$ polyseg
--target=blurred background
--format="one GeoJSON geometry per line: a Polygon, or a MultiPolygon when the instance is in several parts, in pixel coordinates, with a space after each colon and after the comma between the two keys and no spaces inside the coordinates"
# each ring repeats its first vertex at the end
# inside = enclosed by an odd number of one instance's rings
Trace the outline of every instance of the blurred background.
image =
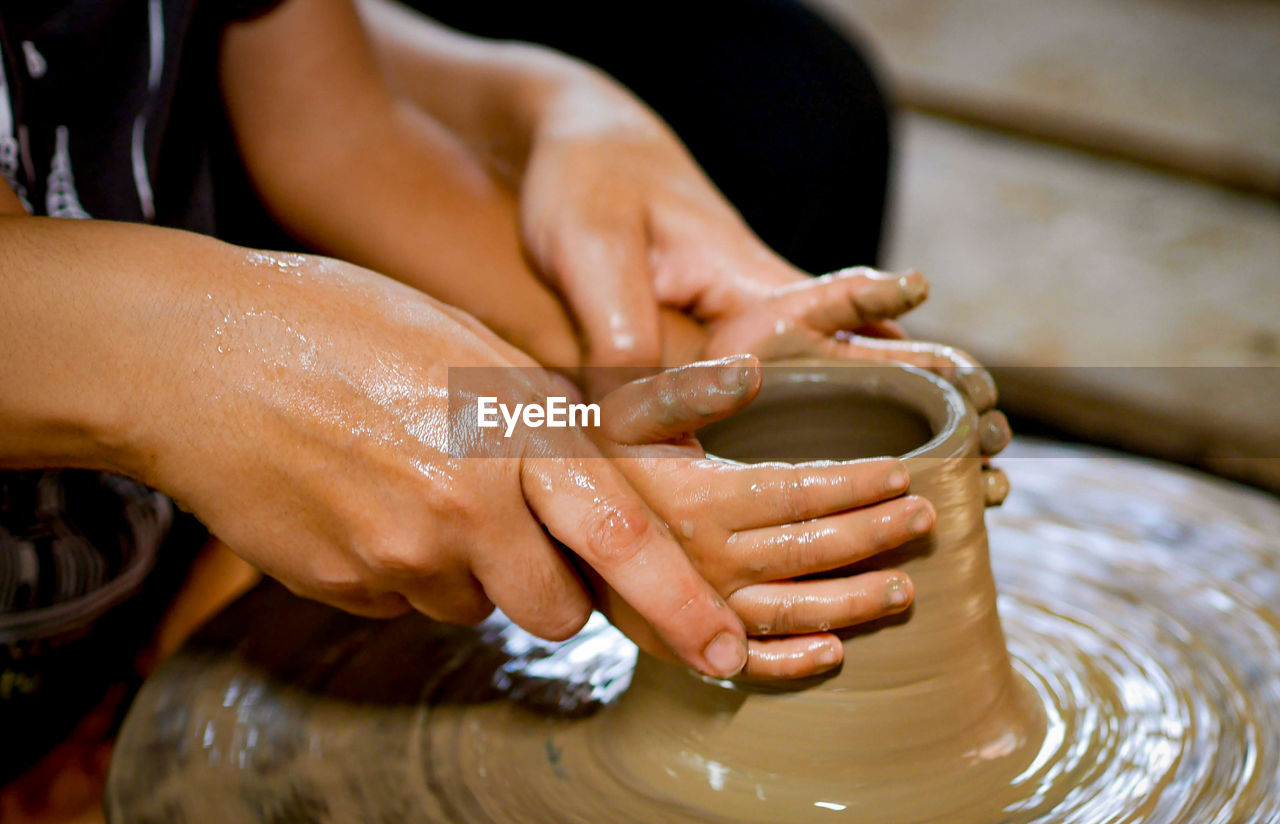
{"type": "Polygon", "coordinates": [[[1004,407],[1024,430],[1037,428],[1176,460],[1280,491],[1280,51],[1280,3],[1264,0],[1075,0],[1069,3],[1016,0],[806,0],[828,21],[869,48],[892,100],[897,103],[885,266],[921,268],[935,284],[930,301],[909,318],[913,335],[955,343],[995,368],[1004,407]]]}

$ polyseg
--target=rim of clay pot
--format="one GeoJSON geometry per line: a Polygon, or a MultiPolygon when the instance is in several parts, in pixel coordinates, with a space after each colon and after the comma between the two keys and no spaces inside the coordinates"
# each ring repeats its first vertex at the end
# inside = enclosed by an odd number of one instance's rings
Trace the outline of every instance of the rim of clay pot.
{"type": "MultiPolygon", "coordinates": [[[[782,370],[787,370],[783,380],[793,383],[803,382],[828,383],[842,372],[851,378],[854,371],[862,372],[869,368],[878,370],[875,381],[869,382],[864,376],[856,380],[859,393],[885,398],[923,415],[933,433],[932,437],[917,447],[896,456],[901,460],[926,460],[962,457],[969,453],[977,454],[967,438],[976,430],[977,414],[962,392],[944,378],[921,368],[899,363],[861,359],[838,359],[807,358],[770,361],[763,364],[765,385],[768,386],[771,373],[776,381],[782,370]]],[[[739,414],[751,414],[749,407],[739,414]]]]}

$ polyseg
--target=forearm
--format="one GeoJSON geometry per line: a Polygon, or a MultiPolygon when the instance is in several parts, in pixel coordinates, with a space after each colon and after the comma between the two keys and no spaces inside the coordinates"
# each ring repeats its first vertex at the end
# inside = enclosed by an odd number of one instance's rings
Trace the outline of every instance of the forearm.
{"type": "Polygon", "coordinates": [[[431,115],[464,140],[508,180],[519,180],[531,141],[548,108],[559,103],[584,86],[596,91],[611,88],[622,91],[613,81],[590,65],[548,48],[525,43],[489,40],[466,35],[441,25],[393,0],[359,0],[358,6],[376,56],[385,76],[397,92],[431,115]]]}
{"type": "Polygon", "coordinates": [[[110,468],[138,475],[152,444],[146,418],[159,412],[159,393],[183,382],[174,330],[187,328],[195,296],[190,277],[229,246],[186,233],[103,221],[66,221],[27,217],[4,217],[0,219],[0,401],[0,465],[8,467],[69,467],[110,468]]]}
{"type": "Polygon", "coordinates": [[[520,250],[514,197],[491,173],[475,152],[435,119],[392,93],[378,74],[352,11],[339,4],[292,2],[264,21],[230,31],[222,50],[222,81],[229,114],[247,169],[265,203],[282,225],[308,246],[384,273],[472,314],[502,336],[550,365],[574,368],[579,358],[572,327],[557,298],[533,275],[520,250]],[[263,54],[276,48],[281,39],[327,44],[318,54],[304,49],[272,71],[264,71],[263,54]]]}

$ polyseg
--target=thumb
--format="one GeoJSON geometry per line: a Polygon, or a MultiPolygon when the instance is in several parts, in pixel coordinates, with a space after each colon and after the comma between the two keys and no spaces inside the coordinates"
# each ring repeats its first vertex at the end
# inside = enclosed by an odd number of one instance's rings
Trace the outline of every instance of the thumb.
{"type": "Polygon", "coordinates": [[[714,361],[705,361],[666,371],[650,377],[628,383],[607,395],[600,403],[601,435],[615,443],[632,445],[661,443],[680,440],[703,426],[731,415],[751,403],[759,392],[762,378],[759,360],[751,355],[738,355],[714,361]]]}
{"type": "Polygon", "coordinates": [[[791,287],[778,295],[790,315],[801,317],[816,331],[827,334],[854,329],[866,324],[898,317],[922,303],[928,295],[928,283],[922,274],[912,271],[900,274],[859,267],[827,274],[810,282],[791,287]]]}

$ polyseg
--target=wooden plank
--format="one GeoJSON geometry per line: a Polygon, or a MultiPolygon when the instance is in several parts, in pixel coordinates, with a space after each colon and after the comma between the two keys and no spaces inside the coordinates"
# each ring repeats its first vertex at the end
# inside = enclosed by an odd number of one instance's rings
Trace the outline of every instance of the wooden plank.
{"type": "Polygon", "coordinates": [[[866,34],[887,67],[900,101],[915,108],[1178,170],[1236,187],[1280,197],[1280,14],[1280,4],[1263,0],[1080,0],[1052,3],[1018,0],[808,0],[837,24],[866,34]]]}

